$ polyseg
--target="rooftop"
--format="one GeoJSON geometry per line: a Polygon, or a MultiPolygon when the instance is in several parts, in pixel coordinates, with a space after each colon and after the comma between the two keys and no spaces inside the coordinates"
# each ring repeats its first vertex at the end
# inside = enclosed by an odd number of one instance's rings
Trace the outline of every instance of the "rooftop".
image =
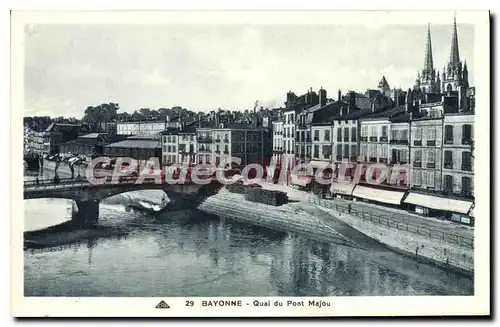
{"type": "Polygon", "coordinates": [[[106,145],[105,147],[110,148],[108,147],[121,148],[133,148],[148,149],[152,149],[161,148],[161,144],[159,140],[148,140],[128,139],[126,140],[106,145]]]}

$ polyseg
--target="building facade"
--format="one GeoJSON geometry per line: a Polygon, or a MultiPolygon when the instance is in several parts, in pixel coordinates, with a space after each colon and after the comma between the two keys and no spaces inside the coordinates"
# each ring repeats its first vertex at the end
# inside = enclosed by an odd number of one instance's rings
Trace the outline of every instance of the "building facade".
{"type": "Polygon", "coordinates": [[[459,113],[455,114],[444,114],[444,136],[442,148],[443,153],[442,178],[442,191],[448,194],[470,198],[474,198],[474,165],[473,154],[474,132],[474,115],[470,113],[459,113]]]}

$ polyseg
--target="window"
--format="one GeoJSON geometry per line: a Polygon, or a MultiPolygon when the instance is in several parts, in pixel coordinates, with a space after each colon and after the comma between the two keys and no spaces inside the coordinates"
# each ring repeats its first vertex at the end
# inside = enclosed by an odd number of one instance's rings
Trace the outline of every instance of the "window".
{"type": "Polygon", "coordinates": [[[462,126],[462,144],[471,144],[472,142],[472,127],[470,124],[466,124],[462,126]]]}
{"type": "Polygon", "coordinates": [[[434,187],[435,177],[435,175],[433,171],[428,171],[427,174],[427,186],[432,187],[434,187]]]}
{"type": "Polygon", "coordinates": [[[357,140],[357,129],[356,127],[352,127],[351,130],[351,142],[356,142],[357,140]]]}
{"type": "Polygon", "coordinates": [[[310,132],[311,131],[306,131],[306,142],[310,142],[311,141],[310,132]]]}
{"type": "Polygon", "coordinates": [[[344,142],[349,142],[349,128],[345,127],[344,130],[344,142]]]}
{"type": "Polygon", "coordinates": [[[449,125],[446,125],[445,128],[445,141],[444,139],[445,144],[453,144],[453,126],[449,125]]]}
{"type": "Polygon", "coordinates": [[[413,173],[413,184],[416,185],[421,185],[421,171],[417,170],[414,170],[413,173]]]}
{"type": "Polygon", "coordinates": [[[329,145],[323,145],[322,151],[323,153],[324,158],[329,159],[331,154],[331,146],[329,145]]]}
{"type": "Polygon", "coordinates": [[[330,131],[328,130],[324,130],[324,141],[330,141],[330,131]]]}
{"type": "Polygon", "coordinates": [[[445,175],[444,178],[444,190],[447,192],[452,192],[453,190],[453,176],[449,175],[445,175]]]}
{"type": "Polygon", "coordinates": [[[471,192],[471,178],[466,176],[462,177],[462,193],[465,194],[470,194],[471,192]]]}
{"type": "Polygon", "coordinates": [[[229,152],[229,149],[227,143],[224,147],[224,151],[227,152],[229,152]]]}
{"type": "Polygon", "coordinates": [[[370,126],[370,137],[376,137],[377,135],[377,133],[376,126],[370,126]]]}
{"type": "Polygon", "coordinates": [[[463,151],[465,152],[462,152],[462,170],[467,171],[471,171],[472,169],[472,157],[471,152],[467,151],[463,151]]]}
{"type": "Polygon", "coordinates": [[[319,130],[315,130],[314,133],[314,141],[319,141],[319,130]]]}
{"type": "Polygon", "coordinates": [[[382,146],[381,149],[381,158],[383,158],[387,159],[388,157],[388,148],[385,144],[385,146],[382,146]]]}
{"type": "Polygon", "coordinates": [[[368,126],[362,126],[361,131],[361,137],[367,137],[368,135],[368,126]]]}
{"type": "Polygon", "coordinates": [[[356,146],[355,144],[351,144],[350,151],[350,155],[351,157],[355,157],[357,155],[357,151],[356,146]]]}
{"type": "Polygon", "coordinates": [[[385,137],[389,136],[387,134],[388,129],[387,126],[382,126],[382,135],[380,136],[385,137]]]}
{"type": "Polygon", "coordinates": [[[444,152],[444,168],[447,169],[452,169],[453,167],[453,152],[448,150],[444,152]]]}
{"type": "Polygon", "coordinates": [[[432,150],[428,150],[428,163],[435,163],[435,151],[431,149],[432,150]]]}
{"type": "Polygon", "coordinates": [[[367,146],[366,144],[362,144],[360,147],[360,155],[363,156],[367,156],[367,146]]]}
{"type": "Polygon", "coordinates": [[[421,140],[422,138],[422,128],[418,127],[416,128],[415,129],[415,140],[421,140]]]}
{"type": "Polygon", "coordinates": [[[342,146],[341,144],[337,144],[336,151],[336,156],[337,160],[341,160],[342,156],[342,146]]]}
{"type": "Polygon", "coordinates": [[[408,130],[406,129],[404,130],[402,130],[401,133],[401,139],[404,140],[408,140],[408,130]]]}
{"type": "Polygon", "coordinates": [[[337,130],[337,141],[340,142],[342,141],[342,129],[340,126],[337,130]]]}
{"type": "Polygon", "coordinates": [[[319,158],[319,145],[314,145],[314,150],[313,157],[315,158],[319,158]]]}
{"type": "Polygon", "coordinates": [[[347,144],[344,145],[344,150],[343,157],[348,157],[349,155],[349,145],[347,144]]]}
{"type": "Polygon", "coordinates": [[[428,127],[427,130],[427,140],[430,141],[435,141],[436,139],[436,131],[435,127],[428,127]]]}
{"type": "Polygon", "coordinates": [[[299,133],[301,134],[300,138],[302,142],[303,142],[307,141],[305,139],[305,132],[303,131],[299,133]]]}
{"type": "Polygon", "coordinates": [[[414,154],[415,158],[414,156],[414,161],[416,161],[420,162],[422,159],[422,150],[415,150],[414,154]]]}
{"type": "Polygon", "coordinates": [[[296,134],[296,140],[300,142],[301,141],[300,138],[300,132],[297,131],[296,134]]]}

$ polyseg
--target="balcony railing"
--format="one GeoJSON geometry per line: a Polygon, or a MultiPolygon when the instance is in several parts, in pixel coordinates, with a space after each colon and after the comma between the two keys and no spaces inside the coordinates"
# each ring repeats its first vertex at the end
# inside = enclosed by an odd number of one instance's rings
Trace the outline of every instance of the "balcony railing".
{"type": "Polygon", "coordinates": [[[319,137],[314,137],[313,141],[314,140],[315,141],[319,141],[319,137]]]}
{"type": "Polygon", "coordinates": [[[426,165],[427,168],[434,168],[437,166],[435,165],[437,164],[428,162],[426,165]]]}
{"type": "Polygon", "coordinates": [[[451,162],[444,162],[444,169],[453,169],[453,163],[451,162]]]}
{"type": "Polygon", "coordinates": [[[226,143],[229,143],[229,139],[224,139],[225,144],[226,143]]]}
{"type": "Polygon", "coordinates": [[[323,157],[326,159],[330,159],[331,155],[329,154],[323,154],[323,157]]]}
{"type": "Polygon", "coordinates": [[[420,168],[422,165],[421,161],[419,161],[415,160],[414,162],[413,160],[413,167],[420,168]]]}
{"type": "Polygon", "coordinates": [[[453,139],[444,139],[444,144],[451,145],[453,144],[453,139]]]}
{"type": "Polygon", "coordinates": [[[369,140],[370,138],[370,142],[377,142],[377,137],[375,136],[370,136],[369,140]]]}
{"type": "Polygon", "coordinates": [[[356,142],[356,140],[357,142],[356,137],[352,137],[351,140],[351,142],[356,142]]]}
{"type": "Polygon", "coordinates": [[[408,144],[408,140],[406,139],[391,139],[390,142],[390,144],[404,144],[402,145],[408,144]]]}
{"type": "Polygon", "coordinates": [[[198,143],[212,143],[213,139],[208,137],[198,137],[197,140],[198,143]]]}
{"type": "Polygon", "coordinates": [[[461,170],[464,171],[472,171],[472,169],[471,165],[467,164],[462,164],[461,166],[461,170]]]}
{"type": "Polygon", "coordinates": [[[367,141],[368,139],[369,138],[365,136],[361,136],[360,139],[360,141],[367,141]]]}
{"type": "Polygon", "coordinates": [[[388,137],[386,136],[381,136],[379,139],[380,142],[388,142],[388,137]]]}
{"type": "Polygon", "coordinates": [[[414,140],[414,145],[417,146],[421,146],[422,144],[422,140],[414,140]]]}
{"type": "Polygon", "coordinates": [[[325,137],[324,140],[326,142],[330,142],[330,138],[328,137],[329,138],[325,137]]]}
{"type": "Polygon", "coordinates": [[[337,142],[342,142],[342,138],[337,137],[337,142]]]}
{"type": "Polygon", "coordinates": [[[379,163],[383,163],[387,164],[388,163],[388,159],[386,158],[379,158],[379,163]]]}
{"type": "Polygon", "coordinates": [[[310,142],[309,143],[311,142],[311,138],[306,138],[306,142],[310,142]]]}
{"type": "Polygon", "coordinates": [[[374,163],[377,162],[377,158],[375,157],[369,157],[369,161],[370,163],[374,163]]]}
{"type": "Polygon", "coordinates": [[[426,146],[436,146],[436,140],[427,140],[426,144],[428,145],[426,146]]]}
{"type": "Polygon", "coordinates": [[[462,139],[462,145],[472,145],[472,139],[462,139]]]}
{"type": "Polygon", "coordinates": [[[341,155],[337,155],[336,158],[337,161],[341,161],[342,160],[342,156],[341,155]]]}
{"type": "Polygon", "coordinates": [[[350,159],[350,161],[354,162],[358,160],[358,157],[356,156],[351,156],[350,159]]]}
{"type": "Polygon", "coordinates": [[[221,139],[220,138],[216,138],[215,141],[216,142],[221,142],[221,139]]]}

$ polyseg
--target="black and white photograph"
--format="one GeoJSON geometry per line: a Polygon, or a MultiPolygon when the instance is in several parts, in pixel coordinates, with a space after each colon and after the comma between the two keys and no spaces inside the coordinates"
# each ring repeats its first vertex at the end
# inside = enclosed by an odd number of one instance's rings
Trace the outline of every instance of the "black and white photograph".
{"type": "Polygon", "coordinates": [[[17,316],[113,315],[118,316],[341,316],[428,314],[452,315],[459,308],[469,314],[489,314],[490,157],[489,148],[489,12],[450,10],[403,12],[45,12],[12,12],[12,168],[11,203],[18,203],[12,213],[12,285],[13,313],[17,316]],[[101,312],[103,301],[129,301],[101,312]]]}

